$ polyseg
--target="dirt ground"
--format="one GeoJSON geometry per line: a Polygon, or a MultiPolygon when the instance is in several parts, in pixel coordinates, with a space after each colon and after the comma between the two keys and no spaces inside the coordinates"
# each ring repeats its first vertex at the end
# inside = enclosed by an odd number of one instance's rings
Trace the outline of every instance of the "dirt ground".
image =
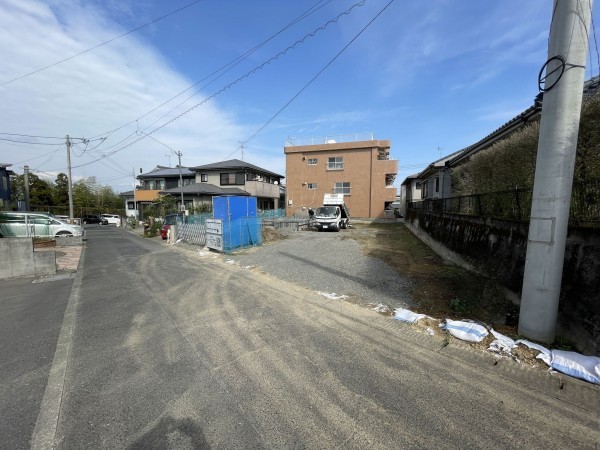
{"type": "Polygon", "coordinates": [[[512,336],[517,336],[516,317],[517,308],[506,296],[504,290],[491,280],[470,272],[455,265],[447,263],[414,235],[402,223],[359,223],[355,222],[353,232],[347,236],[360,242],[363,252],[367,255],[381,259],[411,281],[412,288],[410,294],[418,307],[414,308],[415,312],[426,314],[436,318],[469,319],[477,320],[493,327],[500,332],[512,336]]]}

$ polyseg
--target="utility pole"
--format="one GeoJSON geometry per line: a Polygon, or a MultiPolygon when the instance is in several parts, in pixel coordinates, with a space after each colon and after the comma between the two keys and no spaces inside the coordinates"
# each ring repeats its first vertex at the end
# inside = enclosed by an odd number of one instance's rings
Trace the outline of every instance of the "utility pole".
{"type": "Polygon", "coordinates": [[[181,158],[182,154],[180,150],[174,153],[178,156],[179,167],[180,185],[181,200],[181,204],[180,209],[182,212],[185,211],[184,199],[183,192],[183,182],[182,175],[181,158]]]}
{"type": "Polygon", "coordinates": [[[551,25],[542,111],[531,212],[518,330],[521,335],[543,342],[552,342],[555,337],[570,205],[585,71],[592,0],[554,0],[554,16],[551,25]]]}
{"type": "Polygon", "coordinates": [[[69,220],[72,225],[74,222],[73,199],[72,184],[71,161],[70,154],[71,146],[71,142],[69,136],[70,135],[66,135],[67,162],[68,170],[68,186],[69,208],[69,220]]]}
{"type": "Polygon", "coordinates": [[[24,187],[25,205],[25,209],[26,211],[30,211],[30,202],[29,181],[29,169],[28,165],[24,165],[24,187]]]}

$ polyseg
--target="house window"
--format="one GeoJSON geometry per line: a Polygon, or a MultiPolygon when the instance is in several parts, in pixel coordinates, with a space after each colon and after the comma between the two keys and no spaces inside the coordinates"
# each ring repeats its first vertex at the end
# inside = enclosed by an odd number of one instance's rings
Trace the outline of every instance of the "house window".
{"type": "Polygon", "coordinates": [[[439,193],[439,186],[440,188],[439,181],[439,177],[435,177],[434,180],[434,189],[435,193],[439,193]]]}
{"type": "Polygon", "coordinates": [[[423,199],[428,198],[429,192],[429,185],[428,180],[425,180],[422,185],[422,189],[421,198],[423,199]]]}
{"type": "Polygon", "coordinates": [[[307,164],[310,165],[317,165],[317,161],[318,162],[317,158],[310,158],[307,160],[307,164]]]}
{"type": "Polygon", "coordinates": [[[159,190],[164,190],[165,188],[165,180],[157,180],[156,183],[156,189],[159,190]]]}
{"type": "Polygon", "coordinates": [[[131,210],[135,209],[135,202],[127,202],[127,209],[131,210]]]}
{"type": "Polygon", "coordinates": [[[344,166],[343,159],[343,157],[330,157],[329,159],[328,157],[328,162],[327,169],[330,170],[343,170],[344,166]]]}
{"type": "Polygon", "coordinates": [[[419,181],[417,181],[415,185],[415,189],[418,190],[420,190],[422,187],[422,183],[419,181]]]}
{"type": "Polygon", "coordinates": [[[155,181],[153,180],[149,180],[145,182],[145,188],[148,190],[154,190],[155,188],[155,181]]]}
{"type": "Polygon", "coordinates": [[[208,182],[208,174],[201,174],[200,176],[201,182],[208,182]]]}
{"type": "Polygon", "coordinates": [[[349,182],[336,182],[333,189],[333,193],[340,194],[350,195],[351,191],[351,183],[349,182]]]}
{"type": "Polygon", "coordinates": [[[317,188],[317,183],[308,183],[307,188],[310,190],[316,190],[317,188]]]}
{"type": "Polygon", "coordinates": [[[245,185],[245,172],[238,172],[236,173],[220,173],[220,185],[245,185]]]}

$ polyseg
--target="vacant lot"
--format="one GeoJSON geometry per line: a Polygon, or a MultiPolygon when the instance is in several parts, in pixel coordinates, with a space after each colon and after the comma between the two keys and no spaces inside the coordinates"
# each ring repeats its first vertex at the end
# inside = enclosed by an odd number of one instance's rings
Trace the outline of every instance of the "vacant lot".
{"type": "Polygon", "coordinates": [[[357,223],[354,232],[348,237],[360,242],[365,255],[378,258],[384,261],[402,276],[410,280],[410,293],[415,305],[414,310],[437,317],[470,318],[480,320],[512,334],[516,331],[514,320],[517,307],[507,299],[503,289],[492,280],[467,271],[455,265],[447,263],[416,237],[402,223],[357,223]]]}
{"type": "Polygon", "coordinates": [[[266,231],[265,243],[262,247],[238,252],[231,256],[243,265],[250,265],[280,278],[320,291],[348,295],[350,301],[366,304],[380,303],[394,307],[404,307],[439,318],[468,318],[480,320],[507,334],[515,334],[516,330],[511,320],[516,309],[494,282],[445,262],[417,238],[401,223],[385,223],[353,222],[354,228],[336,233],[321,233],[314,231],[303,231],[283,236],[272,229],[266,231]],[[506,326],[508,315],[510,326],[506,326]]]}

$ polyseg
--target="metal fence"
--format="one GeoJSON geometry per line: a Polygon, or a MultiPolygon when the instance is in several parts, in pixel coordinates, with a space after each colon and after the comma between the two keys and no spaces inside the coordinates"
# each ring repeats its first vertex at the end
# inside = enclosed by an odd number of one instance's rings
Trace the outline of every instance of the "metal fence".
{"type": "MultiPolygon", "coordinates": [[[[509,220],[529,221],[530,217],[532,198],[532,188],[523,188],[489,193],[476,194],[438,199],[427,199],[409,203],[408,207],[412,209],[440,212],[478,217],[486,217],[509,220]]],[[[600,179],[583,182],[574,183],[573,187],[570,212],[570,224],[600,224],[600,179]]]]}
{"type": "Polygon", "coordinates": [[[312,137],[287,137],[285,145],[288,146],[317,145],[329,143],[352,142],[375,140],[373,132],[359,132],[357,133],[341,134],[312,137]]]}
{"type": "Polygon", "coordinates": [[[206,243],[206,227],[204,224],[196,223],[182,223],[176,225],[176,240],[182,239],[184,242],[204,246],[206,243]]]}

